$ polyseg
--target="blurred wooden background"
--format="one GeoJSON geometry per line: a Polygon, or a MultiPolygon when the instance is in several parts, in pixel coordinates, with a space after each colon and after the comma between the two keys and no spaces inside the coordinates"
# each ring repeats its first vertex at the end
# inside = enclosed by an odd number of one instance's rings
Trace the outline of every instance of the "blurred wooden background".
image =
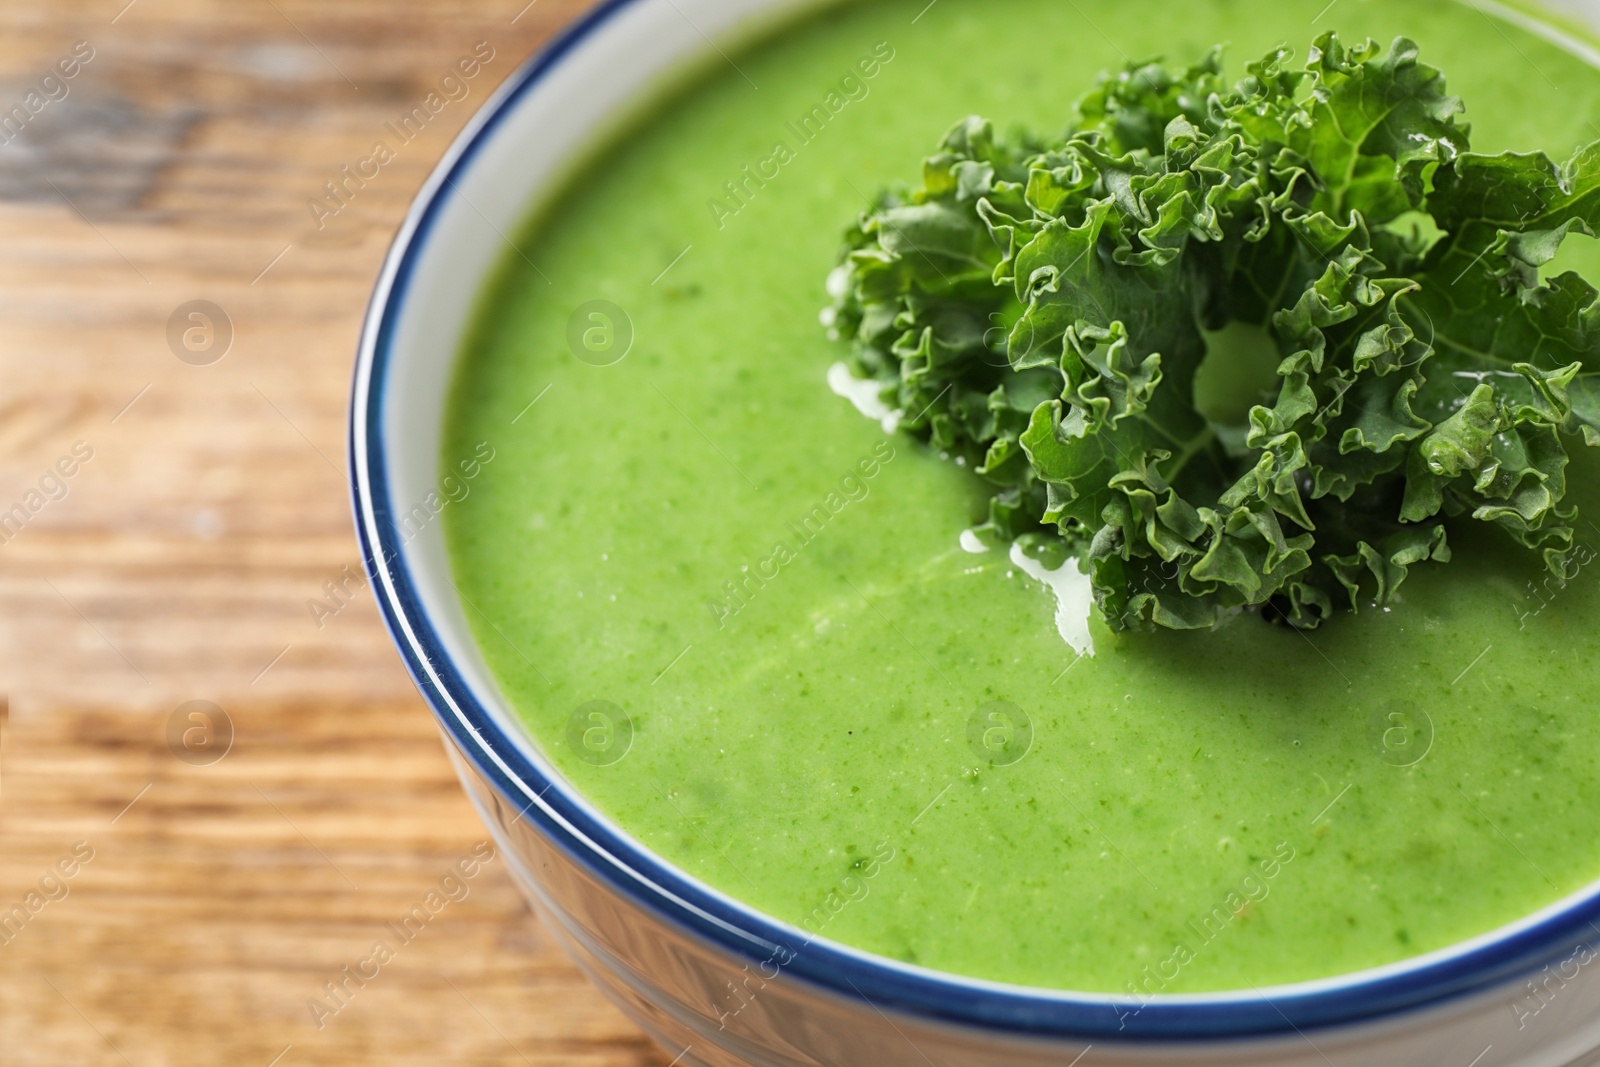
{"type": "Polygon", "coordinates": [[[347,385],[363,306],[390,236],[415,190],[461,125],[520,60],[584,6],[582,0],[59,0],[0,4],[0,110],[25,109],[0,150],[0,516],[19,503],[26,525],[0,530],[0,689],[10,706],[0,725],[0,911],[39,906],[19,929],[0,928],[0,1065],[328,1065],[521,1064],[617,1067],[668,1062],[549,944],[496,861],[320,1029],[308,1005],[484,837],[365,589],[320,626],[306,603],[358,562],[343,473],[347,385]],[[320,228],[308,205],[482,41],[495,51],[463,100],[447,106],[320,228]],[[215,302],[233,324],[232,347],[209,366],[182,362],[168,346],[168,316],[191,299],[215,302]],[[177,757],[167,738],[173,710],[194,699],[219,705],[236,732],[231,751],[210,766],[177,757]],[[80,40],[93,55],[70,80],[44,81],[80,40]],[[79,841],[94,854],[69,880],[46,877],[79,841]],[[94,453],[69,479],[47,475],[80,442],[94,453]]]}

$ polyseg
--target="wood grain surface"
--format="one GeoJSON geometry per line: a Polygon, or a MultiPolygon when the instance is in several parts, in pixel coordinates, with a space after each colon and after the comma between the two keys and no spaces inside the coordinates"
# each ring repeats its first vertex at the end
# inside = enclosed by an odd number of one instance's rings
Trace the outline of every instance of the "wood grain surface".
{"type": "Polygon", "coordinates": [[[497,859],[320,1028],[309,1005],[485,836],[446,763],[436,731],[363,588],[333,616],[316,620],[307,603],[358,563],[343,469],[347,392],[361,312],[389,239],[416,189],[463,122],[518,62],[582,8],[582,0],[89,0],[5,0],[0,26],[0,149],[0,523],[0,651],[0,919],[17,906],[26,920],[0,927],[0,1065],[207,1065],[411,1064],[664,1065],[668,1060],[588,985],[538,928],[497,859]],[[308,205],[482,41],[495,58],[336,213],[317,218],[308,205]],[[179,360],[168,343],[168,317],[191,299],[215,302],[233,325],[227,355],[204,366],[179,360]],[[214,703],[233,725],[232,747],[213,764],[169,743],[169,720],[189,700],[214,703]]]}

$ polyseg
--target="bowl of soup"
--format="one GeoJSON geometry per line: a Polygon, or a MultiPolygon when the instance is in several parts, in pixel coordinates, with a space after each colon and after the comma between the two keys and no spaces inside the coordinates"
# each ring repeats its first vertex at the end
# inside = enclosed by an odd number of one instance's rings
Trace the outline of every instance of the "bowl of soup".
{"type": "MultiPolygon", "coordinates": [[[[1402,0],[1056,3],[1051,0],[918,0],[824,6],[787,0],[615,0],[595,8],[520,68],[468,126],[417,198],[386,261],[364,326],[351,406],[351,461],[358,530],[381,609],[464,783],[535,911],[599,986],[683,1064],[1578,1064],[1600,1046],[1600,854],[1590,832],[1600,798],[1600,585],[1582,565],[1560,582],[1489,534],[1452,532],[1453,562],[1413,574],[1395,603],[1308,632],[1247,617],[1198,631],[1114,632],[1091,609],[1061,623],[1076,589],[1033,559],[969,536],[984,502],[973,476],[900,427],[878,393],[851,377],[819,317],[846,224],[916,169],[955,118],[1056,129],[1098,72],[1159,56],[1181,66],[1226,41],[1232,77],[1249,57],[1334,27],[1347,39],[1413,37],[1466,103],[1475,150],[1568,153],[1594,139],[1600,76],[1584,10],[1402,0]]],[[[1600,514],[1600,463],[1578,449],[1565,477],[1582,514],[1600,514]]],[[[1600,255],[1576,241],[1562,264],[1600,278],[1600,255]]]]}

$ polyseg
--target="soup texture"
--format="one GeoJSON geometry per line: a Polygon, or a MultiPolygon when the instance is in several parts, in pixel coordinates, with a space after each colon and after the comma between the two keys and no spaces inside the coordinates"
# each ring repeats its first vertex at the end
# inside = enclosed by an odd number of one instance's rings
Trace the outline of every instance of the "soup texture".
{"type": "MultiPolygon", "coordinates": [[[[1562,583],[1492,530],[1451,530],[1455,562],[1415,568],[1391,609],[1341,616],[1308,635],[1244,613],[1210,632],[1114,633],[1091,617],[1086,655],[1066,644],[1036,564],[962,542],[987,497],[975,477],[862,414],[828,385],[839,351],[817,322],[843,226],[885,184],[915,181],[917,161],[965,114],[1056,131],[1098,71],[1157,56],[1182,64],[1227,41],[1230,73],[1281,41],[1299,50],[1330,27],[1349,40],[1413,36],[1466,102],[1475,150],[1542,149],[1558,159],[1595,137],[1600,74],[1557,42],[1465,5],[1424,0],[1124,0],[1109,6],[1037,0],[891,0],[826,10],[715,62],[592,157],[563,193],[536,211],[485,294],[451,394],[442,462],[460,488],[443,512],[453,571],[484,658],[536,742],[584,796],[650,850],[731,896],[815,935],[925,967],[1027,985],[1140,995],[1244,988],[1336,975],[1441,948],[1527,915],[1600,877],[1593,827],[1600,800],[1600,580],[1587,564],[1562,583]]],[[[1600,522],[1599,463],[1582,454],[1569,472],[1574,502],[1600,522]]],[[[1575,239],[1558,264],[1600,279],[1591,241],[1575,239]]]]}

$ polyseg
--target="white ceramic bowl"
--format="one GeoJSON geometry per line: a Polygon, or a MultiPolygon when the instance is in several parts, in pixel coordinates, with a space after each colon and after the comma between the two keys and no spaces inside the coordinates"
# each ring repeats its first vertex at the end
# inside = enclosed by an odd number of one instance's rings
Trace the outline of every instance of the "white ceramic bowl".
{"type": "MultiPolygon", "coordinates": [[[[705,54],[713,38],[726,46],[792,14],[810,0],[612,0],[593,10],[514,74],[459,138],[413,205],[384,266],[362,336],[352,401],[351,456],[358,528],[379,602],[408,667],[433,707],[461,777],[534,907],[595,982],[685,1064],[1031,1067],[1035,1065],[1407,1065],[1569,1067],[1600,1062],[1600,968],[1587,944],[1600,940],[1600,887],[1592,887],[1529,918],[1470,942],[1388,967],[1333,979],[1239,994],[1159,996],[1140,1004],[1123,997],[1011,987],[934,972],[852,950],[766,917],[683,874],[639,846],[586,803],[540,753],[500,694],[479,655],[450,577],[440,525],[416,510],[436,491],[444,397],[476,297],[531,203],[557,186],[573,161],[619,123],[660,80],[705,54]],[[737,1015],[726,1010],[733,986],[753,994],[737,1015]]],[[[1562,8],[1600,25],[1595,4],[1567,1],[1562,8]]]]}

